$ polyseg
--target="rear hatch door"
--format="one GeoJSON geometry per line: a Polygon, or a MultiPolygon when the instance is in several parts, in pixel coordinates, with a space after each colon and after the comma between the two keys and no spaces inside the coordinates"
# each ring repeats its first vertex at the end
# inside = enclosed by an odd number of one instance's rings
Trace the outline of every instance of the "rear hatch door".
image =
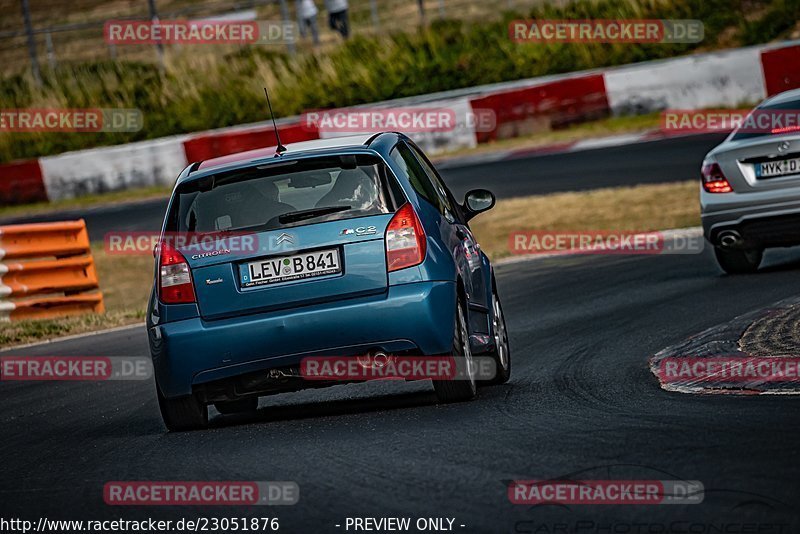
{"type": "Polygon", "coordinates": [[[201,316],[211,319],[288,308],[386,292],[388,284],[383,236],[392,214],[384,214],[348,220],[333,221],[293,228],[262,232],[252,235],[253,245],[237,251],[222,242],[219,250],[232,252],[219,255],[202,257],[202,253],[184,254],[189,261],[201,316]]]}
{"type": "Polygon", "coordinates": [[[216,174],[210,172],[176,188],[167,227],[202,239],[188,239],[188,245],[179,249],[189,263],[201,317],[212,319],[282,309],[385,292],[388,286],[384,240],[384,232],[394,212],[405,200],[401,189],[379,155],[367,152],[287,158],[216,174]]]}

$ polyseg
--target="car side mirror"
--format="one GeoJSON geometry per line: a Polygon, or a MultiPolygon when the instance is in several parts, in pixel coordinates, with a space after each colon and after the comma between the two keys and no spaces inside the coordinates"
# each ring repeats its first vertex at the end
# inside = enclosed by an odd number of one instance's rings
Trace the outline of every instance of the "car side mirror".
{"type": "Polygon", "coordinates": [[[463,205],[466,219],[468,220],[480,213],[491,209],[495,204],[496,200],[494,194],[485,189],[475,189],[466,193],[463,205]]]}

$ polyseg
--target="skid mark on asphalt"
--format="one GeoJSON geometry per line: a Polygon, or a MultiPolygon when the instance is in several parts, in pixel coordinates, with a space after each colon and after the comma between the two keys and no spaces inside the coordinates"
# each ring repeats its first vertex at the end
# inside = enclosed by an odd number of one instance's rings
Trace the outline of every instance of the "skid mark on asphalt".
{"type": "Polygon", "coordinates": [[[579,406],[606,413],[617,413],[619,409],[608,404],[604,398],[595,392],[598,390],[596,382],[597,376],[593,371],[592,366],[597,350],[591,350],[587,347],[583,346],[573,352],[557,366],[554,378],[554,383],[558,393],[577,402],[579,406]]]}

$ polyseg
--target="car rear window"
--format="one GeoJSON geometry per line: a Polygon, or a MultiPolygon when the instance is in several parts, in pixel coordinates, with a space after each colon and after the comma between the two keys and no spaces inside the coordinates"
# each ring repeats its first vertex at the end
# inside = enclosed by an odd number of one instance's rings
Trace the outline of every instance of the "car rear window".
{"type": "MultiPolygon", "coordinates": [[[[755,109],[753,113],[768,113],[772,111],[784,112],[781,114],[786,114],[786,112],[791,112],[798,113],[800,109],[800,100],[794,100],[777,104],[760,106],[755,109]]],[[[797,130],[777,132],[768,131],[766,130],[760,131],[751,129],[741,128],[736,131],[731,140],[738,140],[755,138],[773,135],[780,135],[783,133],[797,133],[797,130]]]]}
{"type": "Polygon", "coordinates": [[[403,202],[401,190],[382,159],[373,155],[346,155],[281,161],[236,171],[207,176],[181,184],[176,191],[167,224],[167,230],[181,232],[207,232],[274,229],[393,212],[403,202]]]}

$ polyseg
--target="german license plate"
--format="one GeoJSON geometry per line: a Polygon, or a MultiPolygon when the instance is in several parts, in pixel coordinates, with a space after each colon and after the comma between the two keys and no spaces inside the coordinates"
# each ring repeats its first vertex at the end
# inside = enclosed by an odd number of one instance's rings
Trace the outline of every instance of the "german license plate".
{"type": "Polygon", "coordinates": [[[241,287],[247,287],[293,281],[340,273],[342,271],[339,253],[339,249],[326,249],[286,256],[268,258],[239,265],[241,287]]]}
{"type": "Polygon", "coordinates": [[[759,163],[755,165],[756,178],[769,178],[796,174],[800,174],[800,158],[795,158],[791,159],[781,160],[759,163]]]}

